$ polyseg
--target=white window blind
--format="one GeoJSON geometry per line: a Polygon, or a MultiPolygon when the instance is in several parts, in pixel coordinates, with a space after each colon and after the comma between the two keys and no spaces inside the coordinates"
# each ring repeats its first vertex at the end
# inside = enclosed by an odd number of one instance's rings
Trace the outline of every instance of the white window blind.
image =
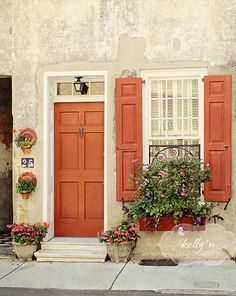
{"type": "Polygon", "coordinates": [[[199,89],[198,85],[199,81],[198,79],[153,79],[151,82],[151,135],[150,144],[195,144],[199,143],[199,89]]]}

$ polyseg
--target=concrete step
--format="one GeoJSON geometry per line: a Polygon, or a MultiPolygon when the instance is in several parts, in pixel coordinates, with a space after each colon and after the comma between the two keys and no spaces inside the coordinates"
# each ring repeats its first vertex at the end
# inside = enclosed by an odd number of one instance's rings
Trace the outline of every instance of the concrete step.
{"type": "Polygon", "coordinates": [[[83,250],[38,250],[34,255],[36,256],[37,260],[37,261],[52,262],[50,261],[65,262],[105,262],[106,256],[107,255],[106,251],[97,251],[91,250],[87,251],[83,250]]]}
{"type": "Polygon", "coordinates": [[[61,262],[105,262],[107,254],[105,246],[99,243],[97,238],[92,238],[60,237],[55,237],[49,241],[41,243],[41,250],[35,253],[38,262],[39,261],[50,262],[54,261],[61,262]]]}
{"type": "Polygon", "coordinates": [[[59,249],[68,250],[104,250],[105,252],[106,248],[105,245],[104,245],[100,243],[84,243],[68,242],[64,242],[50,241],[48,242],[42,242],[41,245],[41,249],[44,250],[61,250],[59,249]]]}

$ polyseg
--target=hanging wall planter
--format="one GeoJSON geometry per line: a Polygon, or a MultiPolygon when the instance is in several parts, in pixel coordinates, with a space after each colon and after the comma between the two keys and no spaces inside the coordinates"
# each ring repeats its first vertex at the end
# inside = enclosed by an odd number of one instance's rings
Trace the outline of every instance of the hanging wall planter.
{"type": "Polygon", "coordinates": [[[16,185],[16,192],[22,194],[22,198],[25,199],[29,199],[30,194],[35,191],[37,185],[37,181],[36,177],[33,173],[29,172],[25,172],[20,175],[18,179],[18,183],[16,185]]]}
{"type": "MultiPolygon", "coordinates": [[[[29,128],[23,128],[25,129],[20,129],[20,131],[18,135],[15,135],[15,141],[18,148],[19,146],[22,150],[24,154],[30,154],[31,148],[37,141],[37,135],[35,131],[33,129],[29,128]]],[[[16,133],[16,131],[14,128],[13,133],[16,133]]]]}

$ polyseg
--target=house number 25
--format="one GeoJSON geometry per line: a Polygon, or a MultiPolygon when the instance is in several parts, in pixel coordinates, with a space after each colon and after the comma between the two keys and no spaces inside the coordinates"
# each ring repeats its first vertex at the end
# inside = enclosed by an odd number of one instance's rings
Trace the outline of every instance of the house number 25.
{"type": "Polygon", "coordinates": [[[21,158],[21,167],[24,168],[34,168],[34,158],[21,158]]]}

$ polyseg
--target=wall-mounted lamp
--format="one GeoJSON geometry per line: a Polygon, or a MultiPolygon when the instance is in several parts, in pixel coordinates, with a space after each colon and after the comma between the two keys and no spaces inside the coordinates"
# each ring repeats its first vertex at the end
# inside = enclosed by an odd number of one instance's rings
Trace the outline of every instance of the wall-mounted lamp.
{"type": "Polygon", "coordinates": [[[75,77],[77,80],[73,83],[75,91],[76,92],[80,92],[81,94],[82,95],[87,94],[89,88],[85,82],[81,82],[81,80],[80,79],[84,77],[81,76],[79,77],[75,77]]]}

